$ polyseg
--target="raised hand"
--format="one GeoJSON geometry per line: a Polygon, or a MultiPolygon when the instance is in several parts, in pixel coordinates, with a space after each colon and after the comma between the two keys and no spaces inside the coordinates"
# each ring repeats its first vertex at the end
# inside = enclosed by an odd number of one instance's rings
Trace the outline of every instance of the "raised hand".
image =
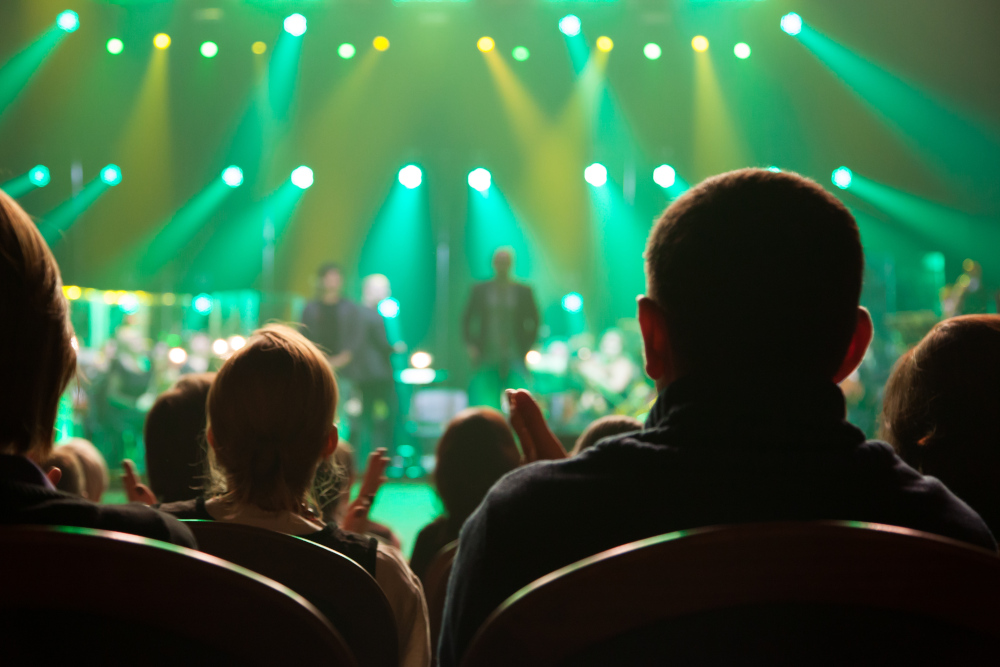
{"type": "Polygon", "coordinates": [[[369,455],[367,465],[358,495],[349,506],[341,523],[341,529],[357,533],[364,533],[368,531],[369,523],[368,514],[380,487],[388,479],[383,475],[390,461],[386,455],[387,449],[379,448],[369,455]]]}
{"type": "Polygon", "coordinates": [[[567,458],[567,453],[546,422],[539,406],[527,390],[507,390],[506,394],[510,407],[510,422],[521,444],[522,452],[522,465],[540,460],[557,460],[567,458]]]}
{"type": "Polygon", "coordinates": [[[123,472],[122,479],[126,495],[129,502],[138,502],[147,505],[153,505],[157,503],[157,498],[150,488],[146,485],[140,482],[133,462],[128,459],[122,461],[123,472]]]}

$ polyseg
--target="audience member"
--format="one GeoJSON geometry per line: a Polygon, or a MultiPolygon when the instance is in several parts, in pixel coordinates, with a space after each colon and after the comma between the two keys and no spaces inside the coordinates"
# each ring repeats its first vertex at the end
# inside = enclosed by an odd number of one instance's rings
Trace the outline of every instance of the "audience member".
{"type": "Polygon", "coordinates": [[[967,315],[949,319],[936,325],[919,344],[898,361],[886,385],[880,434],[896,448],[902,458],[922,473],[938,478],[980,515],[995,535],[1000,535],[1000,315],[967,315]]]}
{"type": "Polygon", "coordinates": [[[57,489],[73,496],[85,497],[86,478],[80,461],[73,451],[64,447],[55,447],[41,468],[49,475],[54,467],[59,470],[58,479],[54,484],[57,489]]]}
{"type": "Polygon", "coordinates": [[[349,556],[375,577],[385,593],[396,618],[402,665],[426,665],[431,657],[427,613],[422,587],[397,549],[380,544],[374,539],[346,533],[332,523],[327,523],[313,510],[309,490],[321,461],[333,454],[339,441],[334,419],[339,389],[324,355],[302,335],[287,327],[272,325],[259,330],[221,366],[209,391],[206,438],[211,448],[209,460],[217,484],[211,497],[166,504],[161,509],[180,518],[225,521],[260,527],[309,539],[349,556]]]}
{"type": "Polygon", "coordinates": [[[109,485],[109,471],[103,455],[90,441],[83,438],[71,438],[57,446],[57,450],[66,449],[74,453],[80,465],[85,480],[82,495],[85,498],[95,503],[100,502],[109,485]]]}
{"type": "MultiPolygon", "coordinates": [[[[873,334],[870,316],[859,304],[864,259],[857,225],[846,207],[815,183],[793,173],[746,169],[710,178],[685,193],[667,209],[651,230],[645,255],[648,293],[639,299],[638,313],[645,351],[645,369],[660,393],[643,431],[609,440],[570,459],[535,463],[509,473],[495,485],[461,530],[460,546],[450,578],[439,649],[441,667],[457,666],[479,626],[501,602],[535,579],[578,560],[626,543],[678,530],[718,524],[789,520],[857,520],[897,525],[947,536],[995,551],[997,545],[983,521],[941,483],[908,467],[885,442],[866,442],[862,432],[846,422],[844,397],[836,385],[860,364],[873,334]]],[[[512,395],[512,422],[525,450],[541,458],[562,458],[566,455],[527,391],[512,395]]]]}
{"type": "Polygon", "coordinates": [[[120,531],[189,546],[196,544],[190,530],[171,517],[142,506],[101,506],[55,489],[61,472],[54,467],[47,476],[38,465],[51,456],[56,417],[61,395],[75,373],[76,361],[72,329],[57,263],[35,224],[10,196],[0,190],[0,324],[0,375],[6,391],[0,405],[0,524],[29,524],[66,525],[120,531]]]}
{"type": "Polygon", "coordinates": [[[604,438],[642,430],[643,426],[642,422],[633,417],[625,415],[607,415],[592,422],[577,439],[569,455],[574,456],[591,447],[604,438]]]}
{"type": "Polygon", "coordinates": [[[520,456],[511,431],[501,413],[490,408],[469,408],[452,419],[438,443],[434,478],[438,495],[444,507],[444,513],[421,530],[417,537],[411,560],[411,568],[422,579],[429,564],[440,549],[458,538],[461,527],[495,482],[518,465],[520,456]]]}

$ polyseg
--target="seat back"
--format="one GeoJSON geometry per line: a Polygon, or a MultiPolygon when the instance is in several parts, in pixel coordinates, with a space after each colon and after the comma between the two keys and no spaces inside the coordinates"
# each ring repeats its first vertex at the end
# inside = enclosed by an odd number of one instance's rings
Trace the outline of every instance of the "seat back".
{"type": "Polygon", "coordinates": [[[192,530],[202,551],[234,563],[284,584],[304,597],[323,613],[344,638],[361,667],[397,667],[399,658],[398,635],[391,607],[377,582],[356,562],[340,553],[311,541],[265,529],[225,522],[186,520],[185,524],[192,530]]]}
{"type": "Polygon", "coordinates": [[[990,664],[996,660],[1000,628],[1000,561],[995,554],[945,538],[896,527],[852,522],[811,522],[738,525],[683,531],[624,545],[569,566],[540,579],[513,595],[483,625],[466,654],[463,666],[519,665],[659,664],[668,659],[673,664],[880,664],[990,664]]]}
{"type": "Polygon", "coordinates": [[[436,656],[436,647],[440,632],[448,581],[458,547],[458,539],[441,548],[428,565],[424,578],[424,586],[428,609],[432,645],[436,656]]]}
{"type": "Polygon", "coordinates": [[[309,602],[283,585],[209,555],[154,540],[113,532],[71,527],[14,526],[0,528],[0,660],[5,664],[202,665],[239,664],[251,665],[310,664],[357,666],[349,648],[333,627],[309,602]]]}

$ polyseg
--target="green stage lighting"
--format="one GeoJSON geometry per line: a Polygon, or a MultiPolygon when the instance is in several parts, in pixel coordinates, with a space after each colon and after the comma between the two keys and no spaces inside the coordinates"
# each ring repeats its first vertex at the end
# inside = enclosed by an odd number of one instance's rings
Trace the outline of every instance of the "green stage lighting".
{"type": "Polygon", "coordinates": [[[832,180],[833,184],[842,189],[846,189],[850,187],[852,183],[853,177],[851,170],[846,167],[842,166],[832,172],[832,180]]]}
{"type": "Polygon", "coordinates": [[[310,187],[314,181],[313,171],[308,166],[300,166],[293,171],[291,175],[291,182],[297,187],[304,190],[310,187]]]}
{"type": "Polygon", "coordinates": [[[654,43],[648,43],[643,47],[643,52],[646,58],[651,60],[655,60],[660,58],[662,54],[662,49],[658,44],[654,43]]]}
{"type": "Polygon", "coordinates": [[[338,54],[341,58],[345,59],[349,59],[353,57],[356,53],[356,48],[352,44],[348,43],[342,43],[338,48],[338,54]]]}
{"type": "Polygon", "coordinates": [[[117,38],[113,38],[108,40],[106,47],[108,52],[114,55],[122,54],[123,48],[123,43],[121,39],[117,38]]]}
{"type": "Polygon", "coordinates": [[[209,41],[207,41],[201,44],[200,53],[206,58],[213,58],[217,55],[218,51],[218,47],[216,43],[209,41]]]}
{"type": "Polygon", "coordinates": [[[512,51],[512,57],[517,61],[522,62],[527,60],[530,56],[530,52],[526,47],[522,46],[516,46],[512,51]]]}
{"type": "Polygon", "coordinates": [[[734,54],[737,58],[742,59],[747,59],[751,54],[751,49],[749,45],[744,42],[739,42],[734,47],[734,54]]]}
{"type": "Polygon", "coordinates": [[[31,183],[37,187],[45,187],[50,181],[50,173],[48,168],[43,165],[38,165],[29,171],[29,179],[31,183]]]}
{"type": "Polygon", "coordinates": [[[487,170],[483,168],[477,168],[469,173],[468,178],[468,185],[479,192],[484,192],[488,191],[491,185],[491,173],[487,170]]]}
{"type": "Polygon", "coordinates": [[[109,164],[101,170],[101,175],[100,177],[103,182],[110,186],[115,186],[121,182],[122,178],[122,173],[119,167],[114,164],[109,164]]]}
{"type": "Polygon", "coordinates": [[[211,296],[203,293],[198,295],[192,300],[192,304],[195,310],[200,314],[205,315],[211,312],[213,308],[213,300],[211,296]]]}
{"type": "Polygon", "coordinates": [[[410,164],[404,167],[398,172],[398,181],[408,189],[414,189],[420,186],[422,182],[422,171],[418,166],[410,164]]]}
{"type": "Polygon", "coordinates": [[[383,317],[392,319],[398,316],[400,309],[399,303],[395,298],[389,297],[380,301],[377,307],[378,311],[383,317]]]}
{"type": "Polygon", "coordinates": [[[226,185],[232,188],[239,187],[243,182],[243,171],[237,166],[233,165],[226,168],[223,172],[221,176],[226,185]]]}
{"type": "Polygon", "coordinates": [[[71,33],[77,30],[79,26],[79,18],[77,13],[71,10],[67,10],[59,14],[56,22],[58,27],[65,32],[71,33]]]}
{"type": "Polygon", "coordinates": [[[561,19],[558,24],[559,29],[565,36],[572,37],[579,35],[581,31],[581,21],[577,16],[570,14],[561,19]]]}
{"type": "Polygon", "coordinates": [[[139,310],[140,302],[137,296],[132,293],[127,293],[118,297],[117,305],[122,312],[126,314],[134,314],[139,310]]]}
{"type": "Polygon", "coordinates": [[[796,13],[792,12],[781,17],[780,26],[782,30],[788,34],[793,36],[797,35],[801,32],[803,23],[801,16],[796,13]]]}
{"type": "Polygon", "coordinates": [[[284,30],[293,36],[298,37],[304,34],[307,29],[307,20],[302,14],[296,13],[287,17],[283,23],[284,30]]]}
{"type": "Polygon", "coordinates": [[[676,183],[676,170],[669,165],[663,164],[654,169],[653,174],[653,179],[656,184],[663,188],[670,188],[676,183]]]}
{"type": "Polygon", "coordinates": [[[584,169],[584,178],[589,184],[595,187],[600,187],[605,185],[607,181],[607,170],[605,166],[599,163],[593,163],[584,169]]]}
{"type": "Polygon", "coordinates": [[[573,313],[578,313],[582,311],[583,307],[583,297],[578,293],[572,292],[563,296],[561,303],[563,309],[568,312],[573,313]]]}

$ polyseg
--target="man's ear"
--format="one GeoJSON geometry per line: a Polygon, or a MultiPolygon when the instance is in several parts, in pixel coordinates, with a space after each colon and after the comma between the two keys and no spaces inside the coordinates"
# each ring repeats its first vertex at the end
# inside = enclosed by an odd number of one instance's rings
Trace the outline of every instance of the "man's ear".
{"type": "Polygon", "coordinates": [[[656,384],[658,392],[662,390],[665,386],[677,378],[677,370],[670,342],[668,326],[662,311],[656,302],[645,296],[639,296],[638,301],[638,317],[644,345],[645,357],[645,372],[656,384]]]}
{"type": "Polygon", "coordinates": [[[323,450],[323,458],[328,458],[334,454],[339,442],[339,432],[335,424],[329,433],[328,440],[323,450]]]}
{"type": "Polygon", "coordinates": [[[859,367],[873,338],[873,324],[870,313],[865,307],[858,306],[857,321],[850,345],[840,367],[832,380],[838,384],[844,380],[859,367]]]}

